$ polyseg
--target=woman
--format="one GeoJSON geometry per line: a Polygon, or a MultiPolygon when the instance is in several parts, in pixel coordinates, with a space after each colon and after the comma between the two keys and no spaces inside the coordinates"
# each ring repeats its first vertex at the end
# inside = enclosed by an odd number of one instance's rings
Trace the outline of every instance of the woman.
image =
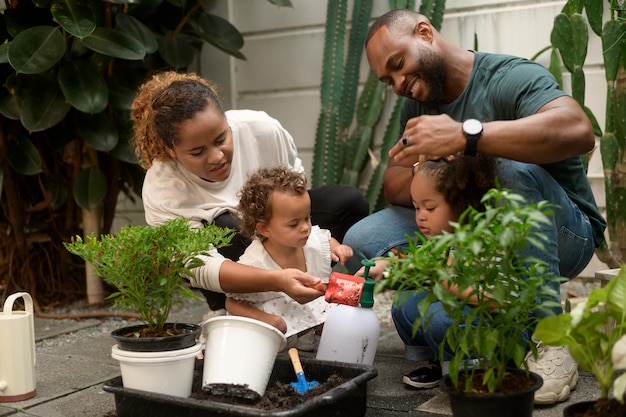
{"type": "MultiPolygon", "coordinates": [[[[302,172],[303,168],[292,137],[277,121],[263,112],[247,110],[224,111],[213,85],[195,74],[171,72],[157,74],[141,86],[131,108],[134,133],[134,146],[140,165],[147,170],[142,193],[147,224],[156,224],[175,217],[189,218],[191,227],[200,227],[209,223],[237,229],[237,193],[247,179],[248,173],[262,167],[282,166],[302,172]]],[[[195,276],[190,278],[193,286],[201,288],[212,310],[224,308],[225,292],[283,291],[299,302],[306,302],[320,296],[321,292],[308,287],[318,283],[319,279],[293,269],[274,271],[264,271],[235,263],[250,242],[248,238],[236,234],[230,246],[221,251],[222,256],[206,257],[204,266],[195,271],[195,276]]],[[[330,231],[339,242],[350,226],[368,214],[368,203],[357,189],[345,186],[325,186],[310,190],[312,222],[330,231]]]]}

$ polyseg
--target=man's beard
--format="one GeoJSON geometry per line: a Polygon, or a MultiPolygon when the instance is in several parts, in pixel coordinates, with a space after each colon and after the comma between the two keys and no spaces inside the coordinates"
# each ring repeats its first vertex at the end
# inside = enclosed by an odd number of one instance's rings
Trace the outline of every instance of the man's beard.
{"type": "Polygon", "coordinates": [[[442,99],[446,70],[443,58],[426,48],[421,51],[422,55],[421,66],[422,82],[431,87],[426,98],[422,103],[429,108],[437,108],[442,99]]]}

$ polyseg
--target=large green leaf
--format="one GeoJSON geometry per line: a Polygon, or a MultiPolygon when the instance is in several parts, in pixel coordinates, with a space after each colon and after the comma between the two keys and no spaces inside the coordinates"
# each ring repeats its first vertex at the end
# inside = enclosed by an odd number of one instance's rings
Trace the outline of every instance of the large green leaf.
{"type": "Polygon", "coordinates": [[[22,175],[34,175],[42,172],[41,159],[36,147],[28,137],[21,135],[16,140],[10,141],[7,146],[7,155],[9,163],[15,171],[22,175]]]}
{"type": "Polygon", "coordinates": [[[113,108],[121,110],[130,110],[131,105],[136,95],[136,90],[117,84],[113,82],[109,82],[109,105],[113,108]]]}
{"type": "Polygon", "coordinates": [[[108,103],[108,87],[106,82],[102,75],[89,62],[71,61],[66,63],[60,68],[58,78],[61,89],[71,105],[83,112],[93,114],[98,113],[104,110],[108,103]]]}
{"type": "Polygon", "coordinates": [[[118,14],[116,18],[120,31],[129,35],[135,38],[143,45],[147,54],[155,53],[158,49],[158,43],[153,31],[149,29],[146,25],[139,20],[127,14],[118,14]]]}
{"type": "Polygon", "coordinates": [[[0,63],[3,64],[9,63],[8,56],[9,43],[2,43],[4,44],[0,45],[0,63]]]}
{"type": "Polygon", "coordinates": [[[33,132],[45,130],[57,124],[65,117],[69,110],[70,106],[57,83],[48,83],[41,83],[41,86],[29,88],[27,86],[26,94],[21,103],[20,114],[20,118],[23,125],[29,132],[33,132]]]}
{"type": "Polygon", "coordinates": [[[9,119],[14,120],[19,120],[20,108],[19,101],[17,97],[9,92],[6,88],[0,88],[0,114],[9,119]]]}
{"type": "Polygon", "coordinates": [[[206,13],[198,15],[197,28],[199,35],[206,41],[223,51],[231,55],[241,59],[245,59],[245,57],[240,51],[244,43],[244,40],[240,32],[228,21],[216,15],[206,13]]]}
{"type": "Polygon", "coordinates": [[[166,63],[175,69],[180,69],[187,68],[193,61],[196,55],[196,51],[187,39],[182,35],[174,36],[170,32],[159,39],[159,53],[166,63]]]}
{"type": "Polygon", "coordinates": [[[125,140],[120,140],[115,148],[108,153],[118,159],[124,162],[131,164],[137,164],[137,160],[133,149],[129,143],[125,140]]]}
{"type": "Polygon", "coordinates": [[[95,14],[89,4],[84,0],[54,0],[50,8],[52,14],[54,18],[68,33],[81,39],[93,33],[97,25],[95,14]]]}
{"type": "Polygon", "coordinates": [[[102,27],[98,27],[93,33],[82,40],[83,44],[90,49],[105,55],[117,58],[131,60],[140,60],[144,58],[145,54],[144,46],[137,40],[133,37],[120,31],[102,27]]]}
{"type": "Polygon", "coordinates": [[[43,178],[43,183],[47,193],[47,196],[50,200],[50,208],[53,210],[57,210],[63,207],[63,206],[67,200],[67,198],[69,191],[66,183],[62,175],[58,173],[51,173],[50,175],[46,175],[44,179],[43,178]]]}
{"type": "Polygon", "coordinates": [[[105,112],[92,115],[81,113],[76,114],[76,127],[79,134],[90,146],[99,151],[107,152],[112,150],[117,146],[119,134],[117,128],[105,112]]]}
{"type": "Polygon", "coordinates": [[[33,74],[43,72],[50,68],[58,62],[65,53],[65,41],[63,36],[59,29],[48,26],[37,26],[20,32],[9,45],[8,57],[10,63],[18,73],[33,74]]]}
{"type": "Polygon", "coordinates": [[[87,210],[93,210],[103,201],[106,194],[108,185],[106,177],[102,171],[95,167],[90,167],[82,170],[76,177],[73,186],[73,192],[74,198],[80,207],[87,210]]]}

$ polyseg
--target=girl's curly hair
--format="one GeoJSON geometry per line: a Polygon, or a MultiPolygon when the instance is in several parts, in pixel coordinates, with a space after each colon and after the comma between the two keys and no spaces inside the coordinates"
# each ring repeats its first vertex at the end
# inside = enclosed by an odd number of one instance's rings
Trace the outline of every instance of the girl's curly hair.
{"type": "Polygon", "coordinates": [[[139,87],[137,94],[131,106],[131,119],[133,123],[133,134],[132,142],[139,164],[145,169],[150,168],[153,160],[167,161],[171,159],[166,150],[171,149],[179,142],[178,132],[181,124],[194,117],[197,113],[206,109],[209,105],[213,105],[223,115],[224,111],[215,85],[195,74],[170,71],[156,74],[150,79],[139,87]]]}
{"type": "Polygon", "coordinates": [[[268,223],[272,217],[272,212],[271,195],[275,192],[282,192],[294,195],[301,195],[307,192],[307,181],[304,174],[280,166],[272,168],[262,168],[251,174],[239,193],[240,199],[238,209],[241,218],[240,231],[243,235],[251,237],[259,236],[256,230],[257,223],[268,223]]]}
{"type": "Polygon", "coordinates": [[[470,206],[479,211],[484,211],[484,205],[481,200],[485,193],[496,186],[495,171],[496,158],[490,156],[479,154],[475,156],[468,156],[461,154],[456,154],[454,160],[449,162],[443,159],[436,161],[427,161],[419,166],[416,173],[425,174],[435,179],[436,190],[443,194],[445,200],[456,214],[460,215],[470,206]]]}

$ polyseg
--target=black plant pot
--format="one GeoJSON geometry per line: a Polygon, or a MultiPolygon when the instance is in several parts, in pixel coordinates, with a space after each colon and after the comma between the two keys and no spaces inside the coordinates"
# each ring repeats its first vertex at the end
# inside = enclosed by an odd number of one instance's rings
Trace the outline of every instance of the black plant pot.
{"type": "Polygon", "coordinates": [[[145,324],[120,328],[111,332],[111,335],[117,342],[119,349],[130,351],[141,351],[145,352],[164,351],[183,349],[193,346],[202,329],[199,325],[186,323],[166,323],[163,329],[174,329],[178,331],[185,329],[184,333],[160,337],[143,337],[125,336],[146,328],[145,324]]]}
{"type": "Polygon", "coordinates": [[[569,417],[582,414],[587,410],[592,407],[595,401],[585,401],[583,402],[578,402],[568,405],[563,411],[563,417],[569,417]]]}
{"type": "MultiPolygon", "coordinates": [[[[513,393],[499,393],[491,394],[469,393],[463,392],[455,389],[448,375],[444,375],[440,381],[440,386],[449,396],[452,413],[453,417],[532,417],[534,398],[534,394],[543,384],[542,377],[530,371],[530,378],[534,380],[534,384],[529,388],[525,390],[513,393]]],[[[525,376],[525,371],[519,370],[513,370],[513,372],[518,372],[525,376]]]]}

